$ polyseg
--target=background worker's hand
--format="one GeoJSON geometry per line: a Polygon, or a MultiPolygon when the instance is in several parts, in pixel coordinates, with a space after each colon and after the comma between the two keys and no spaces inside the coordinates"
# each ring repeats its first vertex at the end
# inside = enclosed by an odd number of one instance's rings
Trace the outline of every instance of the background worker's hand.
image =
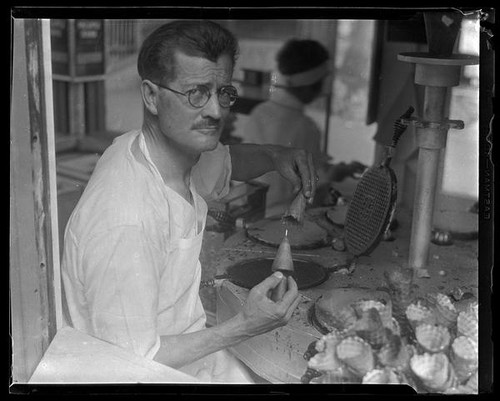
{"type": "Polygon", "coordinates": [[[276,272],[251,289],[243,307],[239,314],[242,319],[246,335],[250,337],[264,333],[287,324],[300,301],[297,284],[292,277],[285,278],[281,272],[276,272]],[[271,299],[271,293],[278,285],[282,279],[287,280],[287,290],[281,299],[275,302],[271,299]]]}
{"type": "Polygon", "coordinates": [[[273,162],[276,171],[293,185],[293,193],[296,194],[301,190],[308,203],[312,203],[316,190],[318,178],[318,174],[314,164],[312,154],[303,149],[285,147],[281,146],[273,146],[273,162]]]}

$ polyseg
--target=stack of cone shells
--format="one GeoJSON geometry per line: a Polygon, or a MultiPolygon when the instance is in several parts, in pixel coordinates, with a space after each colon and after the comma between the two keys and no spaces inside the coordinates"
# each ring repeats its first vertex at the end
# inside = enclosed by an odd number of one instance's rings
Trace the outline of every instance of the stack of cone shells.
{"type": "MultiPolygon", "coordinates": [[[[443,294],[430,294],[425,297],[408,302],[403,312],[408,326],[412,331],[411,336],[402,335],[389,308],[378,301],[361,300],[342,311],[334,311],[336,319],[342,323],[341,331],[338,327],[318,341],[316,349],[321,354],[327,350],[328,355],[316,355],[309,360],[308,366],[322,373],[322,383],[354,382],[359,383],[407,383],[413,386],[419,391],[450,393],[477,393],[478,361],[478,312],[477,303],[470,304],[468,308],[459,312],[449,297],[443,294]]],[[[395,308],[393,299],[393,314],[395,308]]]]}

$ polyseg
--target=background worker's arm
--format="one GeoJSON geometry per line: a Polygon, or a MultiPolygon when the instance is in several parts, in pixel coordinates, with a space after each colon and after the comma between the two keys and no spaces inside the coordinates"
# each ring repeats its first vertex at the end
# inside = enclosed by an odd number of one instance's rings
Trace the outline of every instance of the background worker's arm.
{"type": "Polygon", "coordinates": [[[309,199],[313,199],[316,189],[316,180],[317,174],[312,158],[312,154],[302,149],[291,148],[275,145],[236,144],[230,145],[230,149],[232,168],[232,179],[238,181],[247,181],[258,177],[270,171],[276,171],[293,184],[294,194],[302,190],[305,197],[309,199]]]}
{"type": "Polygon", "coordinates": [[[174,368],[178,368],[195,361],[212,353],[237,344],[249,338],[269,331],[284,325],[289,321],[300,300],[296,283],[290,276],[288,280],[288,289],[281,300],[277,302],[271,301],[269,292],[282,280],[282,273],[274,273],[250,291],[247,299],[240,312],[232,318],[219,325],[196,332],[178,335],[160,336],[161,344],[153,360],[174,368]]]}

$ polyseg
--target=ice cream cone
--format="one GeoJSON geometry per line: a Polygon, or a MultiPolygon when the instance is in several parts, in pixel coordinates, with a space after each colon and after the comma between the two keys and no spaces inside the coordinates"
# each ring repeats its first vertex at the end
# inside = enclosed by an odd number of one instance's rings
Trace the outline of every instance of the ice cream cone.
{"type": "Polygon", "coordinates": [[[414,355],[411,359],[410,362],[411,369],[427,388],[434,391],[444,391],[456,385],[457,383],[456,377],[451,364],[447,356],[443,353],[437,353],[433,354],[427,353],[414,355]]]}
{"type": "Polygon", "coordinates": [[[450,344],[450,334],[447,328],[439,325],[422,324],[416,327],[415,335],[418,345],[422,348],[423,352],[437,353],[438,352],[445,352],[450,344]]]}
{"type": "Polygon", "coordinates": [[[369,344],[362,339],[356,336],[349,336],[342,340],[337,346],[337,357],[347,365],[350,370],[360,378],[363,376],[375,367],[375,361],[372,348],[369,344]]]}
{"type": "Polygon", "coordinates": [[[465,336],[458,336],[453,342],[451,348],[450,358],[457,376],[460,382],[463,382],[469,378],[477,370],[478,364],[478,352],[477,345],[469,338],[465,336]]]}

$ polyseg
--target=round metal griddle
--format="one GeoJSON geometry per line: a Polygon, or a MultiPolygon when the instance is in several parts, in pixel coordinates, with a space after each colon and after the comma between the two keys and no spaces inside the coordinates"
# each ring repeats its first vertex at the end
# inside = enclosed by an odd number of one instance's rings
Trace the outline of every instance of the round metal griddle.
{"type": "Polygon", "coordinates": [[[288,230],[288,238],[292,249],[299,250],[316,249],[328,245],[328,232],[315,223],[306,219],[302,225],[295,225],[291,224],[285,225],[282,220],[281,216],[274,216],[252,223],[247,229],[247,236],[255,242],[278,248],[282,241],[286,230],[288,230]]]}
{"type": "MultiPolygon", "coordinates": [[[[228,279],[234,284],[247,289],[250,289],[261,282],[273,273],[271,269],[274,258],[258,258],[254,259],[250,259],[239,262],[226,269],[226,274],[216,277],[228,279]]],[[[324,282],[328,277],[328,271],[322,266],[309,260],[293,258],[294,270],[292,276],[297,283],[299,290],[314,287],[324,282]]]]}

